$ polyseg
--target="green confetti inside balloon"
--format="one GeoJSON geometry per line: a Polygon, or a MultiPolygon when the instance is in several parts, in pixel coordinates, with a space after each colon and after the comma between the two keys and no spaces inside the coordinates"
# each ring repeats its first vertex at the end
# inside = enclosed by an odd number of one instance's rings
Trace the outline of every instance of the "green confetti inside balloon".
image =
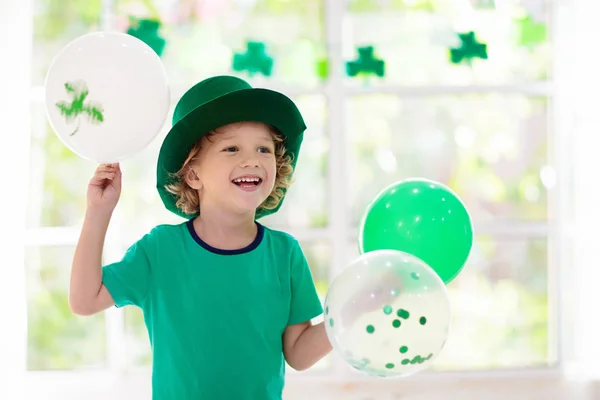
{"type": "Polygon", "coordinates": [[[420,364],[424,362],[423,358],[420,357],[422,356],[417,355],[409,362],[412,364],[420,364]]]}
{"type": "Polygon", "coordinates": [[[369,325],[366,327],[366,331],[370,334],[374,333],[375,329],[373,325],[369,325]]]}

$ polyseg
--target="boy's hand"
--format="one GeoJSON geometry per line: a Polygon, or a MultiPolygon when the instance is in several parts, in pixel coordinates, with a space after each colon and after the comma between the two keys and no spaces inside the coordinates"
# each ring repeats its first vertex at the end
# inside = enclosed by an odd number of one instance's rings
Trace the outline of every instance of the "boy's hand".
{"type": "Polygon", "coordinates": [[[121,191],[121,172],[119,163],[113,164],[103,164],[99,165],[88,185],[87,200],[88,208],[110,212],[114,210],[119,199],[121,191]]]}

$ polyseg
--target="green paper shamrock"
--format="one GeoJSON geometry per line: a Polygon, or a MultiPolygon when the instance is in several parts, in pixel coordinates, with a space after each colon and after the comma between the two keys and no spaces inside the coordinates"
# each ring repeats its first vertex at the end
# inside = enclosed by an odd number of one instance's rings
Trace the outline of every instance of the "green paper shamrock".
{"type": "Polygon", "coordinates": [[[520,45],[530,48],[547,40],[547,31],[546,24],[538,22],[529,15],[527,17],[520,19],[516,21],[518,34],[518,41],[520,45]]]}
{"type": "Polygon", "coordinates": [[[249,41],[247,44],[247,51],[244,53],[235,53],[233,60],[233,69],[238,72],[247,71],[250,76],[254,76],[257,72],[269,77],[272,73],[274,61],[266,52],[266,48],[265,43],[249,41]]]}
{"type": "Polygon", "coordinates": [[[326,80],[329,76],[329,62],[327,58],[322,58],[317,61],[316,68],[316,73],[318,77],[324,80],[326,80]]]}
{"type": "Polygon", "coordinates": [[[158,31],[160,27],[160,22],[156,20],[130,18],[130,25],[127,31],[128,34],[137,38],[145,43],[154,50],[159,57],[162,55],[167,41],[159,35],[158,31]]]}
{"type": "Polygon", "coordinates": [[[350,61],[346,63],[346,71],[349,77],[354,77],[360,74],[363,75],[376,75],[382,78],[385,74],[385,62],[382,60],[374,57],[374,46],[358,47],[358,59],[354,61],[350,61]]]}
{"type": "Polygon", "coordinates": [[[458,35],[462,45],[458,48],[449,49],[452,63],[459,64],[465,59],[469,63],[475,58],[488,59],[487,50],[487,45],[476,41],[474,32],[465,33],[459,33],[458,35]]]}
{"type": "Polygon", "coordinates": [[[92,102],[85,104],[84,103],[89,93],[86,82],[81,81],[74,82],[68,82],[64,84],[67,94],[72,97],[72,101],[69,103],[65,101],[56,102],[56,106],[60,111],[61,115],[63,115],[68,123],[76,119],[77,121],[77,128],[69,135],[72,136],[76,134],[80,127],[80,119],[81,115],[86,115],[91,123],[99,124],[104,121],[102,105],[92,102]]]}

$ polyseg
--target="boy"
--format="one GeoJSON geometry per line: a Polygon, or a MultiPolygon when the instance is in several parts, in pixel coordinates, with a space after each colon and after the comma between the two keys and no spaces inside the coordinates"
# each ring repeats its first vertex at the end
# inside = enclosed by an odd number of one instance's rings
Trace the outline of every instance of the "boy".
{"type": "Polygon", "coordinates": [[[130,247],[121,261],[101,267],[102,248],[109,221],[121,191],[121,174],[118,164],[99,166],[88,187],[88,207],[73,262],[69,299],[72,310],[77,314],[90,315],[113,306],[135,305],[143,310],[153,354],[152,399],[213,399],[260,400],[281,399],[284,383],[285,362],[299,371],[308,368],[332,350],[323,323],[312,325],[311,319],[321,314],[322,309],[307,262],[297,241],[288,234],[264,227],[255,220],[278,210],[285,196],[297,159],[305,127],[301,114],[291,100],[278,92],[253,88],[243,80],[227,76],[217,76],[200,82],[187,91],[177,104],[172,127],[161,147],[157,169],[157,188],[165,207],[188,221],[177,225],[159,225],[130,247]]]}

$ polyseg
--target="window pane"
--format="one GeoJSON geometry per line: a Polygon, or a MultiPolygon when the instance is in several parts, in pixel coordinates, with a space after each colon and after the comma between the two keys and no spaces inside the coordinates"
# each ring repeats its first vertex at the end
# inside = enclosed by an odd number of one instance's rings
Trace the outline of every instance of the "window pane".
{"type": "MultiPolygon", "coordinates": [[[[553,363],[549,358],[548,345],[548,329],[547,256],[548,245],[546,238],[518,238],[477,236],[470,258],[460,275],[447,286],[452,314],[452,324],[446,345],[432,367],[438,370],[461,370],[533,367],[543,367],[553,363]]],[[[356,241],[350,241],[349,246],[349,262],[358,256],[356,241]]]]}
{"type": "Polygon", "coordinates": [[[541,367],[554,363],[549,358],[548,339],[547,248],[547,239],[533,239],[478,237],[470,262],[456,280],[448,286],[453,314],[452,329],[445,348],[436,363],[437,369],[478,369],[501,368],[541,367]]]}
{"type": "Polygon", "coordinates": [[[122,193],[113,217],[114,224],[122,228],[123,240],[128,240],[132,243],[158,224],[180,223],[184,220],[166,209],[159,196],[156,186],[156,172],[159,150],[166,135],[171,126],[171,121],[174,105],[172,105],[166,122],[162,130],[146,148],[120,163],[123,175],[122,193]]]}
{"type": "Polygon", "coordinates": [[[65,146],[48,124],[45,114],[44,105],[40,103],[32,104],[32,134],[30,160],[30,189],[28,195],[28,202],[27,225],[30,228],[56,226],[68,226],[77,225],[83,218],[86,206],[87,184],[92,177],[97,165],[91,161],[81,158],[65,146]]]}
{"type": "Polygon", "coordinates": [[[106,342],[104,317],[103,312],[89,317],[79,317],[72,313],[68,304],[68,294],[70,267],[75,247],[67,246],[54,247],[26,247],[26,269],[28,324],[28,339],[27,366],[29,370],[64,370],[98,368],[105,366],[106,356],[106,342]]]}
{"type": "MultiPolygon", "coordinates": [[[[157,11],[163,22],[158,34],[166,40],[163,59],[174,88],[181,89],[212,75],[234,74],[249,78],[247,73],[233,71],[232,64],[234,55],[246,53],[248,41],[257,41],[266,44],[266,54],[273,59],[271,79],[278,84],[301,86],[314,86],[318,83],[317,70],[317,61],[325,55],[324,24],[323,18],[324,0],[299,0],[279,1],[263,0],[249,1],[227,0],[182,1],[176,2],[160,0],[155,2],[157,11]]],[[[125,31],[129,23],[129,17],[148,18],[153,13],[144,5],[144,1],[117,1],[117,20],[120,30],[125,31]]],[[[258,73],[250,80],[260,84],[266,78],[258,73]]],[[[261,67],[261,61],[258,57],[256,66],[261,67]]]]}
{"type": "Polygon", "coordinates": [[[150,367],[152,364],[152,356],[148,334],[144,321],[143,311],[137,307],[130,306],[124,308],[125,322],[125,339],[127,344],[126,348],[128,353],[127,356],[127,363],[131,368],[150,367]]]}
{"type": "Polygon", "coordinates": [[[310,95],[308,96],[300,96],[294,99],[304,118],[307,126],[293,182],[281,208],[277,213],[263,218],[261,222],[273,227],[286,228],[308,228],[323,227],[328,224],[327,205],[327,184],[329,141],[326,131],[326,123],[327,113],[325,97],[320,95],[310,95]]]}
{"type": "MultiPolygon", "coordinates": [[[[348,3],[348,15],[346,21],[346,33],[344,37],[344,56],[348,61],[355,60],[358,54],[356,47],[375,46],[375,57],[385,60],[386,80],[374,80],[373,84],[383,85],[392,83],[410,85],[439,84],[459,85],[474,84],[505,84],[548,79],[551,62],[550,33],[550,1],[472,1],[432,0],[414,1],[394,0],[390,1],[352,0],[348,3]],[[487,59],[474,58],[470,66],[466,63],[457,66],[450,61],[450,48],[458,48],[462,44],[456,33],[474,31],[476,41],[487,45],[487,59]],[[471,7],[477,3],[496,3],[495,7],[471,7]]],[[[360,86],[364,80],[353,78],[352,83],[360,86]]]]}
{"type": "Polygon", "coordinates": [[[33,7],[34,11],[32,65],[32,77],[34,85],[43,85],[46,73],[53,59],[64,46],[77,37],[89,32],[100,30],[100,21],[102,0],[33,0],[33,7]]]}
{"type": "Polygon", "coordinates": [[[331,261],[331,251],[332,251],[330,243],[326,241],[303,241],[300,244],[310,267],[311,271],[319,296],[323,303],[327,294],[329,283],[329,277],[331,261]]]}
{"type": "Polygon", "coordinates": [[[393,182],[412,177],[420,177],[439,181],[451,187],[463,200],[475,220],[488,220],[516,219],[536,221],[546,221],[548,190],[554,183],[554,170],[547,165],[549,139],[545,99],[514,95],[474,94],[457,96],[435,96],[423,98],[402,98],[391,95],[354,96],[348,101],[346,110],[348,138],[350,143],[349,200],[353,225],[357,225],[367,205],[379,191],[393,182]]]}
{"type": "MultiPolygon", "coordinates": [[[[136,307],[125,307],[125,335],[127,343],[128,355],[128,363],[132,368],[147,367],[151,365],[152,358],[148,336],[141,310],[136,307]]],[[[302,242],[301,245],[311,269],[318,293],[323,304],[328,288],[329,265],[331,264],[331,248],[328,242],[318,241],[302,242]]],[[[331,364],[331,358],[327,357],[317,364],[314,368],[328,368],[331,364]]]]}

